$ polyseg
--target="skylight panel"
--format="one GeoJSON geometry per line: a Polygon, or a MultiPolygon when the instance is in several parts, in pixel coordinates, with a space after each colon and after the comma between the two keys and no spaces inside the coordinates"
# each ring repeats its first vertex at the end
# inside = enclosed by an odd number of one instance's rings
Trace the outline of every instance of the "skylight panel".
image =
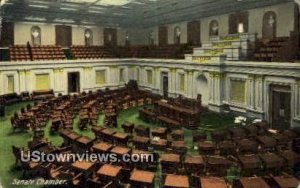
{"type": "Polygon", "coordinates": [[[37,8],[41,8],[46,9],[50,7],[46,5],[40,5],[30,4],[29,7],[37,8]]]}
{"type": "Polygon", "coordinates": [[[69,11],[77,11],[79,10],[75,8],[61,7],[60,10],[69,11]]]}
{"type": "Polygon", "coordinates": [[[42,17],[38,17],[28,16],[29,17],[25,17],[24,20],[33,21],[46,21],[46,18],[42,17]]]}
{"type": "Polygon", "coordinates": [[[75,21],[71,19],[65,19],[57,18],[53,20],[55,21],[53,22],[57,22],[70,23],[74,23],[75,21]]]}
{"type": "Polygon", "coordinates": [[[96,3],[97,5],[110,6],[122,6],[132,2],[134,0],[101,0],[97,3],[96,3]]]}

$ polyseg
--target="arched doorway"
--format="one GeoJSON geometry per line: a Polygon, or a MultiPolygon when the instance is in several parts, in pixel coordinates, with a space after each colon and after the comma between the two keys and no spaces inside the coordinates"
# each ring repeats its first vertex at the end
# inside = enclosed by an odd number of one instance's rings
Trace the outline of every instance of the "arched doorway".
{"type": "Polygon", "coordinates": [[[270,12],[265,13],[263,19],[263,27],[262,34],[263,38],[272,38],[276,37],[276,28],[277,26],[276,13],[272,12],[274,11],[268,11],[270,12]]]}
{"type": "Polygon", "coordinates": [[[196,94],[201,94],[202,98],[202,105],[207,106],[208,106],[209,96],[208,81],[205,75],[204,74],[200,74],[196,79],[196,86],[195,90],[196,94]]]}

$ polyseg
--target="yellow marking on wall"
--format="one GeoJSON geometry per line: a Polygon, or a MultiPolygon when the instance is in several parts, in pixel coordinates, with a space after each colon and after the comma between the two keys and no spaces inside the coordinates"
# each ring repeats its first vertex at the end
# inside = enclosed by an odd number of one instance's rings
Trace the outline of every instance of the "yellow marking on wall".
{"type": "Polygon", "coordinates": [[[8,93],[14,93],[15,92],[14,87],[14,83],[15,85],[14,80],[14,76],[12,75],[8,75],[7,78],[8,83],[7,88],[8,93]]]}
{"type": "Polygon", "coordinates": [[[36,74],[36,90],[49,90],[50,88],[50,81],[49,74],[36,74]]]}
{"type": "Polygon", "coordinates": [[[106,84],[106,70],[97,70],[96,73],[96,85],[101,85],[106,84]]]}
{"type": "Polygon", "coordinates": [[[245,98],[246,96],[246,82],[243,80],[232,80],[230,81],[231,89],[231,101],[234,102],[242,104],[245,104],[246,100],[245,98]]]}
{"type": "Polygon", "coordinates": [[[200,56],[196,57],[192,57],[192,61],[198,63],[210,63],[211,61],[211,57],[207,56],[200,56]]]}

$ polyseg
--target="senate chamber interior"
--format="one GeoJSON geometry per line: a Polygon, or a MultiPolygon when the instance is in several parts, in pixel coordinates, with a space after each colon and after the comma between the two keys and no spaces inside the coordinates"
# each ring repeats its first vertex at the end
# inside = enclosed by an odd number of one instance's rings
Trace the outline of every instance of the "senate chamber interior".
{"type": "Polygon", "coordinates": [[[300,188],[300,0],[0,0],[0,188],[36,187],[149,188],[300,188]],[[75,156],[72,161],[67,156],[75,156]]]}

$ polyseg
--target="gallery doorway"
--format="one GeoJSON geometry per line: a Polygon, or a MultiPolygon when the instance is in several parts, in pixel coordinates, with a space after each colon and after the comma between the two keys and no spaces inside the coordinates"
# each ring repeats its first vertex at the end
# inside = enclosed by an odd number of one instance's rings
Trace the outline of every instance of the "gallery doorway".
{"type": "Polygon", "coordinates": [[[271,95],[270,100],[270,119],[271,125],[273,129],[281,130],[285,130],[290,128],[291,124],[291,90],[290,86],[271,85],[270,90],[271,90],[270,95],[271,95]]]}
{"type": "Polygon", "coordinates": [[[168,85],[169,87],[168,78],[168,73],[164,72],[162,74],[162,84],[163,96],[165,99],[168,98],[168,85]]]}
{"type": "Polygon", "coordinates": [[[69,72],[68,75],[68,93],[80,93],[80,73],[78,72],[69,72]]]}

